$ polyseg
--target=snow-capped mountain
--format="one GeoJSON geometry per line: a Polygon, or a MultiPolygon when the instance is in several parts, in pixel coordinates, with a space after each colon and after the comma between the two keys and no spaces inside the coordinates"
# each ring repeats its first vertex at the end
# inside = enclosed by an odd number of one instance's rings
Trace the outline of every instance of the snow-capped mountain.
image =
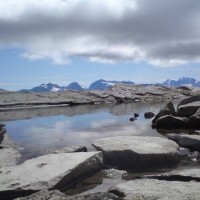
{"type": "Polygon", "coordinates": [[[104,90],[111,87],[112,86],[118,83],[130,84],[134,84],[133,82],[127,81],[108,81],[101,79],[99,80],[98,80],[94,82],[89,86],[89,90],[104,90]]]}
{"type": "Polygon", "coordinates": [[[31,89],[23,89],[19,91],[24,92],[55,92],[67,90],[80,90],[84,89],[76,82],[72,82],[74,83],[71,83],[67,86],[60,86],[56,84],[50,83],[46,84],[42,84],[39,86],[35,87],[31,89]]]}
{"type": "Polygon", "coordinates": [[[163,83],[161,85],[172,87],[178,87],[182,86],[193,87],[200,87],[200,81],[197,80],[193,78],[186,77],[182,77],[177,80],[173,80],[169,79],[167,80],[163,83]]]}
{"type": "Polygon", "coordinates": [[[47,83],[49,84],[42,84],[39,86],[37,86],[31,89],[23,89],[19,91],[26,92],[51,92],[49,91],[56,92],[62,90],[62,86],[61,88],[59,85],[51,83],[47,83]]]}

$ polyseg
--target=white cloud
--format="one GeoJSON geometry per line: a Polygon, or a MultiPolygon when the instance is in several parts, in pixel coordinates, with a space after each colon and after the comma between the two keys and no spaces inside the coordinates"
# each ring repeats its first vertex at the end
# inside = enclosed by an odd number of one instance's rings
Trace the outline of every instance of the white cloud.
{"type": "Polygon", "coordinates": [[[70,57],[79,56],[86,58],[93,62],[114,63],[121,61],[146,61],[155,66],[163,66],[168,67],[182,65],[191,62],[199,62],[200,58],[200,28],[199,24],[200,12],[200,2],[193,0],[188,1],[178,0],[174,0],[173,3],[167,0],[155,0],[151,1],[143,0],[53,0],[6,0],[8,1],[0,0],[0,47],[18,47],[25,50],[23,56],[28,59],[50,59],[56,64],[65,64],[69,63],[70,57]]]}

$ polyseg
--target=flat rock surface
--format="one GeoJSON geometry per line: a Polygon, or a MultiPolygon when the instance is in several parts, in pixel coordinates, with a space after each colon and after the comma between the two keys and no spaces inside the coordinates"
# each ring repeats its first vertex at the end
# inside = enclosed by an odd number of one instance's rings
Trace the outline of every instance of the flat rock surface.
{"type": "Polygon", "coordinates": [[[169,167],[174,165],[178,163],[181,159],[177,149],[178,149],[178,145],[176,143],[164,138],[160,137],[136,136],[119,136],[117,137],[111,137],[98,139],[93,142],[93,146],[98,150],[102,151],[104,156],[104,163],[110,166],[121,169],[127,169],[129,168],[135,170],[147,170],[159,168],[169,167]]]}
{"type": "Polygon", "coordinates": [[[153,154],[172,153],[176,153],[177,151],[178,145],[174,142],[172,142],[164,138],[160,137],[137,136],[136,136],[118,136],[114,137],[111,137],[98,139],[93,142],[93,144],[97,149],[105,151],[118,151],[131,150],[139,154],[153,154]]]}
{"type": "Polygon", "coordinates": [[[113,194],[109,193],[98,193],[82,195],[70,196],[66,196],[66,195],[62,193],[57,190],[52,191],[45,190],[38,192],[29,196],[21,198],[17,198],[16,200],[121,200],[123,199],[113,194]]]}
{"type": "Polygon", "coordinates": [[[70,186],[81,181],[99,171],[102,167],[102,156],[100,152],[89,152],[87,153],[83,152],[78,153],[72,153],[52,154],[43,156],[29,160],[20,165],[11,167],[2,167],[0,177],[0,200],[3,192],[8,191],[20,192],[25,191],[31,190],[32,192],[44,189],[48,189],[52,188],[57,189],[65,189],[70,186]]]}
{"type": "Polygon", "coordinates": [[[142,179],[144,180],[139,180],[129,181],[125,183],[122,183],[113,188],[112,189],[111,191],[115,193],[120,194],[125,196],[124,199],[127,200],[199,200],[200,192],[200,184],[196,182],[188,182],[170,181],[166,181],[154,180],[142,179]]]}
{"type": "Polygon", "coordinates": [[[188,148],[194,151],[200,151],[200,135],[196,135],[180,134],[167,134],[167,138],[174,141],[178,144],[179,144],[179,146],[186,148],[188,148]]]}

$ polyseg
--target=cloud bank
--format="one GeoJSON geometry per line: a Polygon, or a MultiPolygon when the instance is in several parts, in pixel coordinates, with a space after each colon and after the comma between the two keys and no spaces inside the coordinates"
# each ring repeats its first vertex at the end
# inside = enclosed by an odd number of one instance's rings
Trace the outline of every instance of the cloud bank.
{"type": "Polygon", "coordinates": [[[70,58],[77,57],[82,57],[94,62],[113,63],[121,61],[129,61],[133,62],[144,61],[157,66],[176,66],[191,62],[200,62],[200,1],[194,0],[175,0],[171,1],[165,0],[67,0],[0,0],[0,47],[5,48],[15,47],[24,49],[24,57],[30,59],[50,59],[57,64],[65,64],[69,62],[70,58]]]}

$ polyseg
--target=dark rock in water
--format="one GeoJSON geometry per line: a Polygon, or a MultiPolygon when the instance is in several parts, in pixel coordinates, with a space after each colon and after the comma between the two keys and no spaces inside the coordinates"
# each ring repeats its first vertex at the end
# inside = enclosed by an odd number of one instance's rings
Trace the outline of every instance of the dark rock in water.
{"type": "Polygon", "coordinates": [[[41,191],[26,197],[20,198],[15,199],[18,200],[121,200],[123,199],[113,194],[109,193],[100,193],[86,194],[82,194],[74,196],[67,196],[59,191],[57,190],[50,191],[46,190],[43,190],[41,191]]]}
{"type": "Polygon", "coordinates": [[[192,135],[180,134],[182,135],[178,134],[167,134],[167,138],[176,142],[179,146],[190,149],[190,150],[195,151],[199,151],[200,153],[200,135],[192,135]]]}
{"type": "Polygon", "coordinates": [[[74,185],[82,181],[96,173],[102,169],[102,154],[99,152],[81,152],[77,153],[72,153],[52,154],[39,157],[28,160],[20,165],[9,167],[1,167],[0,184],[0,197],[5,197],[1,199],[6,199],[8,194],[18,195],[18,197],[23,196],[24,192],[29,195],[40,190],[53,189],[65,190],[74,185]]]}
{"type": "Polygon", "coordinates": [[[188,118],[182,117],[176,117],[169,115],[165,115],[167,116],[163,116],[158,119],[157,120],[153,126],[154,127],[158,128],[160,127],[170,129],[179,128],[183,128],[188,126],[188,120],[189,122],[188,118]]]}
{"type": "Polygon", "coordinates": [[[156,122],[159,118],[164,116],[171,115],[170,111],[168,110],[160,110],[158,114],[156,115],[152,121],[153,124],[156,123],[156,122]]]}
{"type": "Polygon", "coordinates": [[[110,192],[114,193],[115,194],[122,194],[120,195],[124,197],[124,200],[198,200],[200,195],[200,185],[198,182],[194,182],[168,181],[161,180],[143,179],[139,179],[141,180],[136,180],[130,181],[123,183],[121,183],[112,188],[110,192]]]}
{"type": "Polygon", "coordinates": [[[138,113],[134,113],[134,118],[140,117],[139,116],[139,114],[138,113]]]}
{"type": "Polygon", "coordinates": [[[129,121],[133,121],[132,122],[136,120],[135,118],[129,118],[129,121]]]}
{"type": "Polygon", "coordinates": [[[156,115],[152,112],[145,112],[144,115],[145,119],[150,119],[154,117],[156,115]]]}
{"type": "Polygon", "coordinates": [[[108,166],[115,168],[136,171],[154,171],[157,169],[170,168],[174,167],[178,164],[182,157],[178,152],[178,146],[176,143],[161,137],[127,136],[120,136],[116,137],[103,138],[98,139],[93,142],[93,146],[98,150],[103,152],[104,163],[108,166]]]}
{"type": "Polygon", "coordinates": [[[197,112],[200,107],[200,101],[196,101],[194,102],[178,106],[177,113],[178,116],[185,117],[189,117],[193,115],[197,112]]]}

